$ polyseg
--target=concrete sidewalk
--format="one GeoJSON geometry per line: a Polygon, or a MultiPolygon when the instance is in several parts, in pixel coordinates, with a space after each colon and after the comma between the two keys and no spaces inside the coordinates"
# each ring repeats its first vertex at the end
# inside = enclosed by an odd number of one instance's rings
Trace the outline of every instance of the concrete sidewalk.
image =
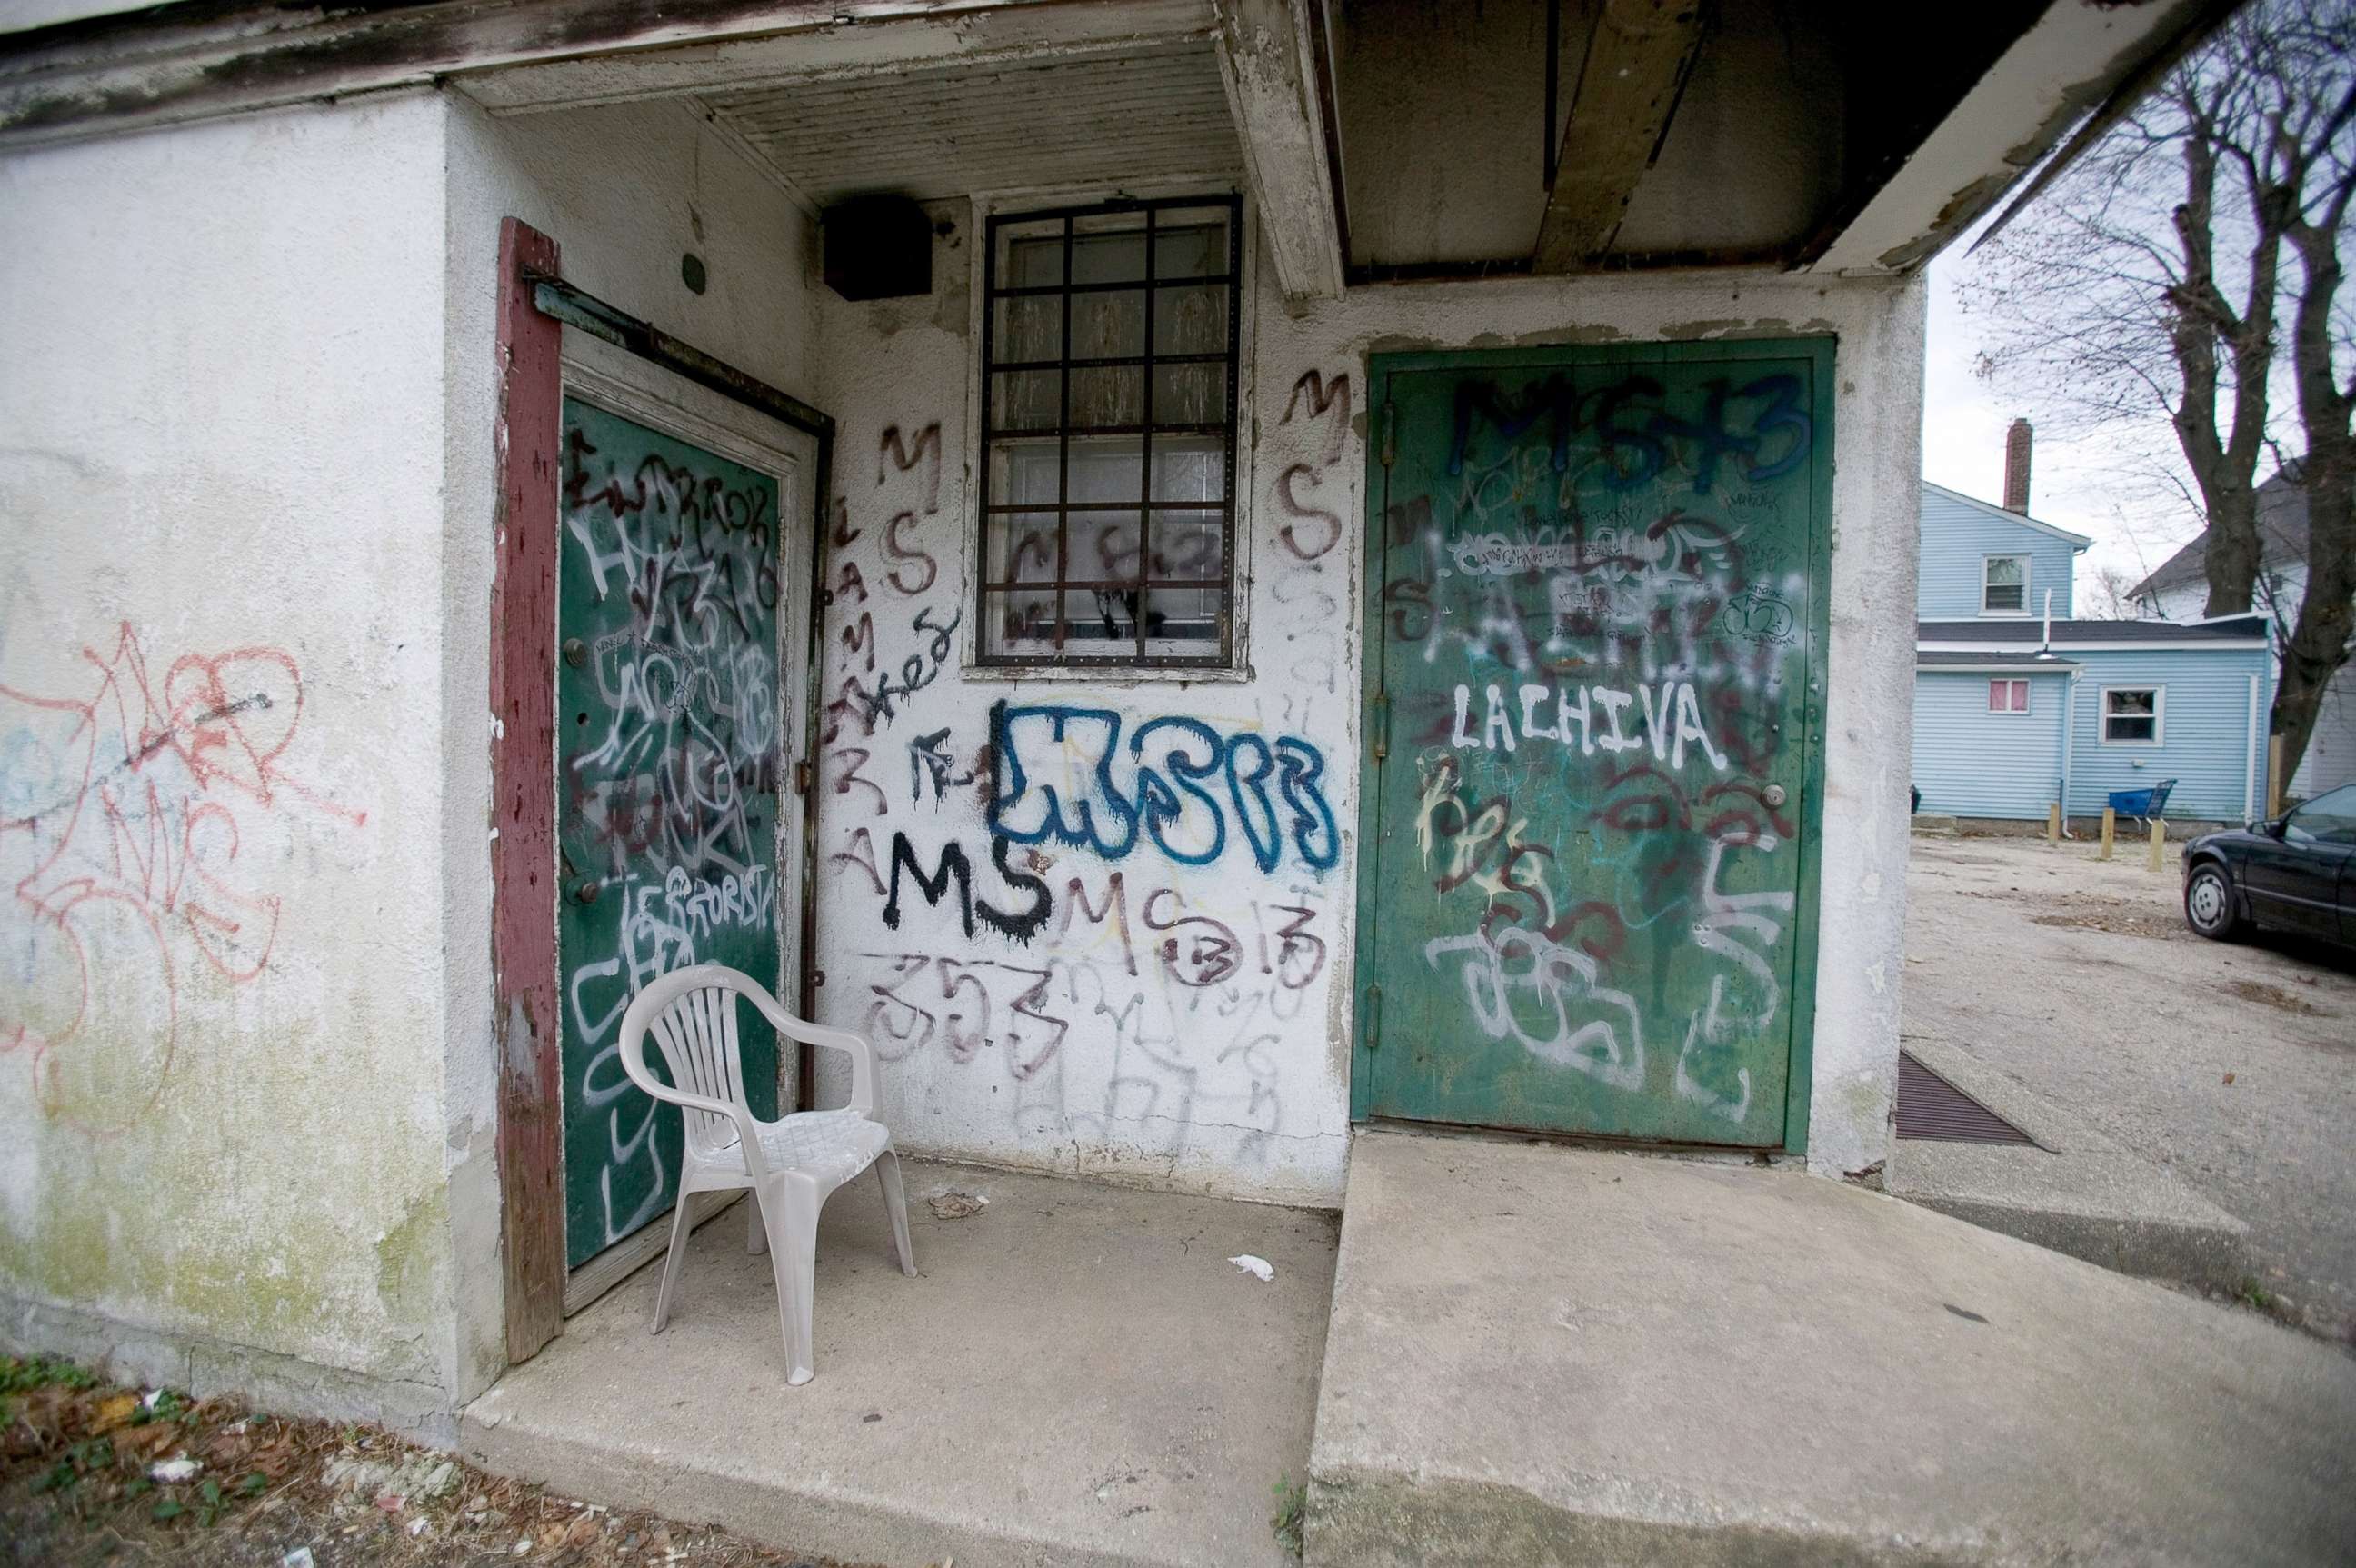
{"type": "Polygon", "coordinates": [[[464,1412],[461,1447],[485,1468],[543,1483],[567,1495],[723,1526],[787,1549],[911,1568],[953,1557],[959,1568],[1281,1568],[1290,1562],[1269,1529],[1278,1479],[1303,1480],[1335,1242],[1333,1215],[911,1161],[905,1165],[918,1279],[898,1274],[875,1182],[864,1178],[835,1195],[822,1219],[817,1273],[814,1381],[787,1388],[769,1260],[745,1255],[741,1205],[711,1220],[692,1240],[680,1301],[664,1335],[648,1333],[656,1264],[567,1323],[564,1334],[464,1412]],[[937,1218],[924,1197],[946,1186],[989,1196],[989,1207],[964,1219],[937,1218]],[[1246,1252],[1274,1264],[1273,1283],[1248,1276],[1226,1261],[1246,1252]]]}
{"type": "Polygon", "coordinates": [[[2321,1564],[2347,1563],[2356,1546],[2356,1360],[2252,1314],[2192,1299],[1903,1202],[1797,1173],[1522,1144],[1368,1132],[1356,1137],[1312,1461],[1308,1561],[1312,1565],[1910,1563],[2321,1564]]]}

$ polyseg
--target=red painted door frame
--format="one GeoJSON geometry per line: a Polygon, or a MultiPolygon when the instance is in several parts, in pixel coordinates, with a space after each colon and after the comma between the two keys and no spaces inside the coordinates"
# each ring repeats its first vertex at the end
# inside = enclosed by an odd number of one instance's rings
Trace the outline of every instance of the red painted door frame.
{"type": "Polygon", "coordinates": [[[498,1123],[507,1350],[510,1362],[528,1359],[562,1330],[565,1262],[558,961],[555,927],[554,693],[550,660],[555,645],[562,411],[562,324],[534,306],[534,281],[559,276],[559,248],[552,239],[509,217],[501,225],[497,338],[499,373],[494,580],[490,608],[493,816],[493,1028],[498,1061],[498,1123]]]}
{"type": "MultiPolygon", "coordinates": [[[[556,920],[555,680],[563,382],[560,316],[678,376],[816,439],[809,568],[813,599],[804,669],[818,669],[817,588],[823,579],[833,419],[798,399],[563,284],[556,242],[511,217],[501,226],[497,334],[499,387],[496,437],[495,570],[490,610],[493,821],[493,1026],[498,1065],[498,1134],[507,1351],[510,1363],[528,1359],[562,1331],[567,1265],[563,1197],[560,994],[556,920]]],[[[815,822],[806,773],[795,780],[803,811],[801,911],[803,976],[797,993],[804,1015],[812,1013],[815,822]]],[[[807,1098],[810,1084],[809,1046],[798,1052],[796,1091],[807,1098]]],[[[803,751],[814,751],[817,705],[805,702],[803,751]]]]}

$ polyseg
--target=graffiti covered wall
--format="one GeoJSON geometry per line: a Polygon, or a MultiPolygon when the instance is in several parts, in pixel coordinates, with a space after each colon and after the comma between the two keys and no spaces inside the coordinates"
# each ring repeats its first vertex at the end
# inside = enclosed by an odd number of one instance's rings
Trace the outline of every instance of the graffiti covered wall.
{"type": "Polygon", "coordinates": [[[870,1033],[884,1058],[883,1107],[905,1146],[1005,1163],[1312,1199],[1336,1191],[1346,1124],[1336,1032],[1351,889],[1345,870],[1355,701],[1348,649],[1353,379],[1304,372],[1295,396],[1254,399],[1266,429],[1237,476],[1240,517],[1280,520],[1238,560],[1258,679],[1006,681],[969,671],[968,214],[959,203],[940,210],[958,229],[938,245],[933,297],[830,310],[824,323],[830,406],[841,421],[820,678],[819,1009],[822,1018],[870,1033]]]}
{"type": "Polygon", "coordinates": [[[418,99],[338,113],[293,113],[12,156],[0,165],[0,201],[16,220],[0,268],[0,1331],[65,1350],[112,1349],[134,1374],[202,1385],[299,1358],[313,1402],[420,1421],[447,1399],[448,1225],[440,1104],[440,903],[435,841],[440,455],[433,418],[442,372],[439,108],[418,99]],[[313,193],[298,224],[279,199],[290,188],[313,193]]]}
{"type": "Polygon", "coordinates": [[[969,667],[976,468],[971,272],[980,220],[962,204],[942,205],[933,296],[851,306],[826,301],[821,338],[828,407],[842,421],[825,586],[818,921],[820,1017],[871,1033],[884,1047],[884,1105],[905,1147],[963,1156],[1312,1201],[1338,1200],[1344,1174],[1357,808],[1359,617],[1369,349],[1734,335],[1839,335],[1843,381],[1835,399],[1845,467],[1833,513],[1848,554],[1835,564],[1825,875],[1853,896],[1823,921],[1811,1161],[1821,1169],[1858,1170],[1882,1156],[1893,1060],[1903,762],[1906,609],[1883,586],[1906,580],[1910,532],[1879,520],[1875,486],[1903,495],[1918,454],[1905,419],[1876,411],[1916,407],[1920,299],[1902,285],[1582,282],[1386,287],[1293,313],[1261,288],[1245,321],[1237,551],[1244,673],[1183,680],[1108,671],[1019,682],[969,667]]]}

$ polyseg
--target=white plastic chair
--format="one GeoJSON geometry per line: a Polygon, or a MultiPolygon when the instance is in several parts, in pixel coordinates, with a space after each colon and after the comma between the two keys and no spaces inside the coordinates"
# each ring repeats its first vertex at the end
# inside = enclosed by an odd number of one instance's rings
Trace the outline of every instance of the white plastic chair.
{"type": "Polygon", "coordinates": [[[816,1232],[819,1211],[830,1194],[873,1164],[878,1171],[903,1273],[915,1276],[901,1174],[888,1130],[873,1114],[873,1053],[868,1041],[851,1032],[814,1025],[787,1013],[755,979],[723,965],[695,965],[670,972],[648,985],[630,1004],[621,1025],[621,1061],[629,1079],[651,1097],[682,1108],[686,1133],[671,1238],[652,1318],[651,1333],[663,1331],[678,1288],[690,1234],[691,1196],[701,1191],[751,1189],[755,1200],[747,1217],[747,1251],[770,1252],[790,1370],[787,1381],[798,1386],[813,1377],[812,1328],[816,1232]],[[843,1052],[852,1060],[850,1102],[839,1109],[795,1113],[769,1122],[754,1116],[744,1098],[735,998],[749,998],[781,1036],[843,1052]],[[662,1084],[647,1069],[644,1040],[651,1032],[661,1050],[674,1085],[662,1084]]]}

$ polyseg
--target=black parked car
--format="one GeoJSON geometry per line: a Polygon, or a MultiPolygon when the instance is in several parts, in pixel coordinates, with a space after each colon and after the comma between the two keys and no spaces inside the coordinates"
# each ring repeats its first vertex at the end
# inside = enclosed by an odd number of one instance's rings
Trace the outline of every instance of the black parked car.
{"type": "Polygon", "coordinates": [[[2279,819],[2249,828],[2210,834],[2190,841],[2184,851],[2184,905],[2188,922],[2196,933],[2217,940],[2229,940],[2252,925],[2356,946],[2356,785],[2348,785],[2304,803],[2279,819]]]}

